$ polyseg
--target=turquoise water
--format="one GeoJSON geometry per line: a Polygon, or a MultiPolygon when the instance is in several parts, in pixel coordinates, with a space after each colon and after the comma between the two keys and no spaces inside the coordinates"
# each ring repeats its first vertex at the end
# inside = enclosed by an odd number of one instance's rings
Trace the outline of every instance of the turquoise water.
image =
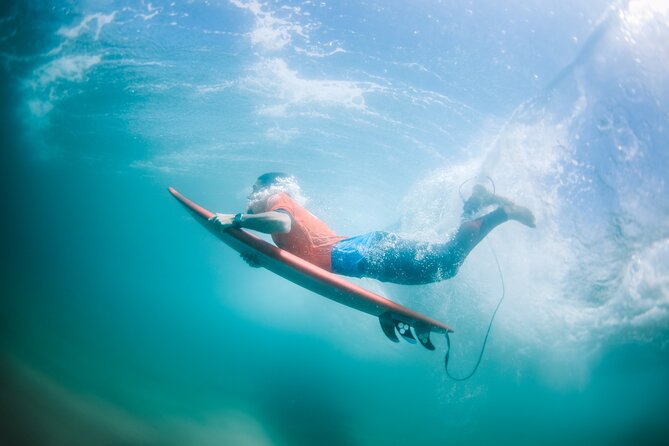
{"type": "Polygon", "coordinates": [[[669,4],[665,1],[480,1],[267,2],[225,0],[202,2],[3,2],[0,24],[3,217],[0,322],[1,444],[292,445],[510,444],[640,445],[669,443],[669,198],[669,80],[669,4]],[[455,327],[450,372],[462,376],[474,365],[490,316],[503,290],[493,254],[499,257],[506,293],[477,375],[462,384],[448,379],[443,370],[444,338],[435,337],[436,351],[387,341],[375,319],[312,294],[264,270],[253,269],[203,229],[166,192],[170,185],[214,211],[239,212],[257,174],[274,170],[289,171],[299,179],[310,209],[343,235],[390,228],[416,238],[442,241],[457,224],[461,203],[457,188],[471,176],[492,176],[498,192],[534,209],[538,225],[533,231],[511,222],[498,229],[470,256],[457,277],[442,283],[416,287],[356,282],[455,327]]]}

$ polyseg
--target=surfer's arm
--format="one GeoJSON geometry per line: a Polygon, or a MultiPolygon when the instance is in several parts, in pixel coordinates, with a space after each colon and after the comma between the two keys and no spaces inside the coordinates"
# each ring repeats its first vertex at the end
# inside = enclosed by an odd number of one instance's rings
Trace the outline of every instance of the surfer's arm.
{"type": "Polygon", "coordinates": [[[290,232],[292,221],[290,215],[284,212],[276,211],[271,211],[255,214],[242,214],[236,219],[236,214],[217,214],[209,220],[217,223],[221,229],[227,229],[233,227],[245,228],[260,232],[269,234],[276,233],[286,233],[290,232]]]}
{"type": "Polygon", "coordinates": [[[270,211],[257,214],[242,214],[241,223],[242,227],[269,234],[274,233],[287,233],[291,231],[292,221],[290,215],[286,213],[278,211],[270,211]]]}

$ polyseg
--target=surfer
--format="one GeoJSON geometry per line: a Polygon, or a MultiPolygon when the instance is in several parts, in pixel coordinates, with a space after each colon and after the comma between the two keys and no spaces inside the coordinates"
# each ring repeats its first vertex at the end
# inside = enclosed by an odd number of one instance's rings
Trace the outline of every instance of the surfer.
{"type": "MultiPolygon", "coordinates": [[[[269,234],[277,246],[328,271],[345,276],[374,278],[381,281],[403,284],[424,284],[449,279],[455,275],[469,253],[492,229],[511,219],[529,227],[535,227],[535,217],[529,209],[515,204],[510,200],[493,194],[480,184],[474,186],[470,198],[465,201],[463,208],[463,222],[450,240],[444,243],[435,243],[407,239],[390,232],[376,231],[352,237],[346,237],[338,235],[301,205],[299,188],[293,176],[279,172],[271,172],[260,175],[252,188],[246,213],[230,214],[217,214],[210,219],[222,229],[233,228],[245,228],[269,234]],[[480,216],[475,216],[480,210],[494,206],[492,211],[480,216]]],[[[243,256],[251,266],[258,266],[252,257],[243,256]]]]}

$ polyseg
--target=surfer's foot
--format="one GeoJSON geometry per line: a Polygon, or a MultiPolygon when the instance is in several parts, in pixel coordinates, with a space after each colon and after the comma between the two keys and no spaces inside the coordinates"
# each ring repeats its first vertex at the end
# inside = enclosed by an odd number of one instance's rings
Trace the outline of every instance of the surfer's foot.
{"type": "Polygon", "coordinates": [[[509,202],[508,204],[504,204],[502,208],[510,220],[514,220],[522,224],[532,228],[536,227],[535,218],[533,214],[528,208],[509,202]]]}
{"type": "Polygon", "coordinates": [[[484,186],[480,184],[477,184],[473,187],[471,197],[463,204],[463,216],[468,217],[476,213],[483,208],[494,205],[501,206],[510,205],[514,204],[509,199],[493,194],[484,186]]]}
{"type": "Polygon", "coordinates": [[[534,228],[536,226],[534,214],[528,208],[517,205],[507,198],[493,194],[484,185],[478,184],[473,187],[471,196],[465,203],[463,207],[463,217],[470,217],[482,209],[488,206],[498,206],[502,208],[510,220],[514,220],[526,226],[534,228]]]}
{"type": "Polygon", "coordinates": [[[494,195],[481,184],[475,184],[472,190],[471,196],[466,201],[463,206],[463,216],[470,216],[474,214],[484,207],[493,204],[494,195]]]}

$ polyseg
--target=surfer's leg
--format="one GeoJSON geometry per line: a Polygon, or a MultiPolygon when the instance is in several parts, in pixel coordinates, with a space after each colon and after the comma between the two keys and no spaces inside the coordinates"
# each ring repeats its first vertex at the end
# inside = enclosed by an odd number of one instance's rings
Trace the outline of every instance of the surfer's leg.
{"type": "Polygon", "coordinates": [[[441,245],[441,269],[443,273],[443,279],[447,279],[454,276],[470,252],[496,227],[510,219],[504,207],[501,207],[479,218],[465,222],[460,226],[452,239],[448,242],[441,245]]]}

